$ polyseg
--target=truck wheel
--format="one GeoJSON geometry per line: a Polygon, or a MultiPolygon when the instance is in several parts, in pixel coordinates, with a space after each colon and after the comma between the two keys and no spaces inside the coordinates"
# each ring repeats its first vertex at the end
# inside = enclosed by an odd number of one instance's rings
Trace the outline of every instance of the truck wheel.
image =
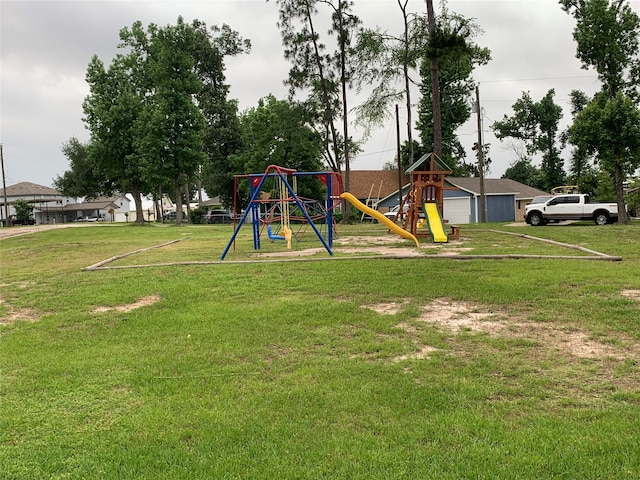
{"type": "Polygon", "coordinates": [[[605,225],[610,222],[609,221],[609,216],[605,213],[599,212],[601,213],[597,213],[594,217],[594,221],[596,225],[605,225]]]}
{"type": "Polygon", "coordinates": [[[544,220],[541,214],[537,212],[534,212],[529,215],[528,219],[531,226],[539,226],[544,225],[544,220]]]}

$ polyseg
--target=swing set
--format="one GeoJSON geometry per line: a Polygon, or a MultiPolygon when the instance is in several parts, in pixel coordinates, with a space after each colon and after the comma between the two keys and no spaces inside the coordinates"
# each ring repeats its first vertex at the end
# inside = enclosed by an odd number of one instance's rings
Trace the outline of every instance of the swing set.
{"type": "Polygon", "coordinates": [[[236,224],[234,220],[234,232],[220,258],[223,261],[232,245],[234,248],[237,235],[244,223],[250,219],[252,228],[254,249],[258,251],[261,247],[261,236],[266,226],[267,236],[272,241],[284,241],[290,250],[293,239],[299,240],[310,226],[329,254],[333,255],[332,249],[335,230],[334,208],[341,203],[340,195],[342,191],[342,177],[334,172],[299,172],[295,170],[271,164],[263,174],[234,175],[234,212],[238,212],[236,201],[239,180],[248,178],[250,187],[250,200],[236,224]],[[301,197],[297,194],[297,178],[307,176],[315,176],[326,186],[326,197],[323,203],[313,199],[301,197]],[[262,189],[268,180],[273,181],[275,195],[265,195],[262,189]],[[292,221],[301,224],[296,233],[291,227],[292,221]],[[321,229],[325,230],[324,235],[321,229]]]}

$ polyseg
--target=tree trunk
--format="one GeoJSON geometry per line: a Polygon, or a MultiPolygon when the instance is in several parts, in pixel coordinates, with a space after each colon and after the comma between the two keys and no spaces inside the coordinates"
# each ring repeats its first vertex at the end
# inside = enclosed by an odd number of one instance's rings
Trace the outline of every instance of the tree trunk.
{"type": "Polygon", "coordinates": [[[337,138],[337,134],[333,120],[333,110],[327,86],[327,81],[324,76],[324,70],[322,62],[322,58],[318,44],[309,3],[306,8],[307,20],[312,37],[315,55],[316,65],[318,69],[319,83],[321,86],[322,95],[325,106],[325,120],[330,131],[333,144],[333,156],[327,148],[327,152],[330,155],[328,159],[329,167],[335,172],[340,173],[341,169],[338,155],[339,147],[337,138]]]}
{"type": "Polygon", "coordinates": [[[629,216],[627,214],[624,196],[624,190],[623,185],[624,177],[621,165],[616,162],[615,167],[615,187],[616,199],[618,210],[618,223],[629,224],[630,222],[629,216]]]}
{"type": "MultiPolygon", "coordinates": [[[[438,68],[438,59],[433,56],[430,60],[432,95],[433,123],[434,140],[433,151],[438,157],[442,158],[442,132],[441,119],[440,96],[438,68]]],[[[435,30],[435,15],[432,0],[426,0],[428,21],[430,41],[433,37],[435,30]]]]}
{"type": "Polygon", "coordinates": [[[131,194],[134,200],[135,207],[136,213],[136,218],[135,225],[144,225],[144,214],[142,206],[142,201],[140,189],[137,185],[133,185],[131,189],[131,194]]]}
{"type": "MultiPolygon", "coordinates": [[[[346,68],[346,39],[343,22],[342,4],[342,0],[338,1],[338,10],[340,29],[339,36],[340,40],[341,76],[342,97],[343,109],[343,125],[344,147],[344,157],[345,167],[344,188],[346,192],[350,191],[350,169],[349,146],[348,123],[347,87],[346,68]]],[[[350,220],[350,203],[343,199],[343,222],[350,220]]]]}
{"type": "Polygon", "coordinates": [[[406,9],[408,0],[404,0],[404,4],[400,2],[403,0],[397,0],[402,12],[404,24],[404,51],[403,68],[405,96],[407,112],[407,137],[408,145],[409,167],[414,163],[414,153],[412,135],[412,114],[410,88],[410,83],[408,59],[409,55],[409,23],[406,9]]]}
{"type": "Polygon", "coordinates": [[[181,226],[183,222],[182,198],[182,186],[180,181],[177,178],[174,182],[174,188],[176,199],[176,225],[181,226]]]}
{"type": "Polygon", "coordinates": [[[191,204],[190,206],[191,201],[189,184],[188,182],[184,184],[184,194],[186,203],[187,219],[191,218],[191,204]]]}

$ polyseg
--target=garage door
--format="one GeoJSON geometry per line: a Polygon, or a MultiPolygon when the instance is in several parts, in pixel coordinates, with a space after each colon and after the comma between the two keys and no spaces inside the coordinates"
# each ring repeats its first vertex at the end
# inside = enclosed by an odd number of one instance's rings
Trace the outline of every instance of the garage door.
{"type": "Polygon", "coordinates": [[[469,197],[464,197],[462,198],[444,198],[444,218],[451,224],[470,224],[470,201],[469,197]]]}

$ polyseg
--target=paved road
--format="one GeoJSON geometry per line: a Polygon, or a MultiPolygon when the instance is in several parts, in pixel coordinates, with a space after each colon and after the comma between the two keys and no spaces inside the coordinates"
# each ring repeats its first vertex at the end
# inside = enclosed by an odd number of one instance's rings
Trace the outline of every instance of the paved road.
{"type": "Polygon", "coordinates": [[[23,235],[59,228],[80,227],[93,226],[96,224],[90,223],[65,223],[63,224],[44,224],[32,226],[27,226],[5,227],[0,228],[0,240],[11,237],[23,235]]]}

